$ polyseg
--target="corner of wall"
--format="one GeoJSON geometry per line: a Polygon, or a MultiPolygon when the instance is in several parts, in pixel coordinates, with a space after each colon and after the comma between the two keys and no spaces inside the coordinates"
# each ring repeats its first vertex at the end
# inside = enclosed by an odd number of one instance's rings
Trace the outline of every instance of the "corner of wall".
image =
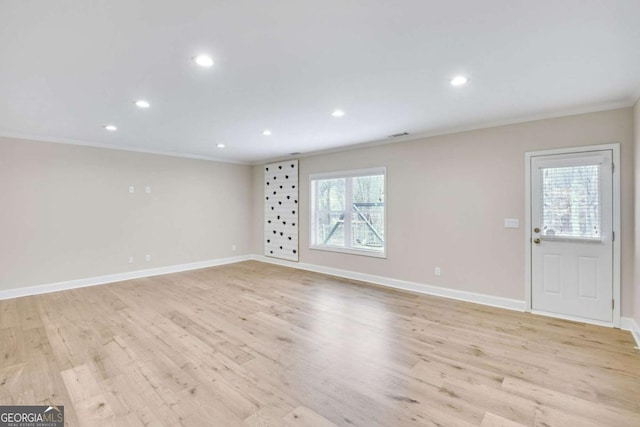
{"type": "Polygon", "coordinates": [[[635,202],[634,211],[634,253],[633,257],[634,263],[633,287],[634,297],[634,305],[633,315],[635,322],[635,331],[634,336],[639,347],[640,345],[640,311],[640,99],[638,99],[633,109],[633,124],[634,133],[633,137],[634,179],[634,198],[635,202]]]}
{"type": "Polygon", "coordinates": [[[264,222],[263,218],[264,210],[263,197],[264,193],[263,174],[263,164],[257,164],[252,167],[251,195],[252,203],[251,210],[252,214],[251,235],[251,253],[256,254],[262,254],[263,250],[262,245],[264,233],[264,222]]]}

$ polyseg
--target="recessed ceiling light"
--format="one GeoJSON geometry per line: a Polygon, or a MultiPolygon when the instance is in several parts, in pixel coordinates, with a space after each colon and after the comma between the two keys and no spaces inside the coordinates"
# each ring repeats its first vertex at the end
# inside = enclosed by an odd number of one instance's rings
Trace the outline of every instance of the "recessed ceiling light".
{"type": "Polygon", "coordinates": [[[110,131],[116,131],[117,129],[118,128],[114,125],[110,124],[102,126],[104,129],[110,131]]]}
{"type": "Polygon", "coordinates": [[[468,78],[464,76],[460,75],[459,76],[455,76],[450,82],[452,86],[461,86],[467,83],[468,82],[468,78]]]}
{"type": "Polygon", "coordinates": [[[134,104],[140,108],[148,108],[150,107],[150,103],[148,101],[144,100],[137,100],[134,104]]]}
{"type": "Polygon", "coordinates": [[[269,129],[265,129],[262,134],[265,136],[271,136],[272,134],[272,133],[269,129]]]}
{"type": "Polygon", "coordinates": [[[225,144],[220,143],[216,145],[218,149],[219,148],[225,148],[225,144]]]}
{"type": "Polygon", "coordinates": [[[195,57],[194,56],[194,61],[199,65],[203,67],[211,67],[214,63],[213,59],[210,56],[206,55],[199,55],[195,57]]]}
{"type": "Polygon", "coordinates": [[[337,109],[333,111],[332,114],[333,117],[341,117],[345,115],[344,111],[337,109]]]}

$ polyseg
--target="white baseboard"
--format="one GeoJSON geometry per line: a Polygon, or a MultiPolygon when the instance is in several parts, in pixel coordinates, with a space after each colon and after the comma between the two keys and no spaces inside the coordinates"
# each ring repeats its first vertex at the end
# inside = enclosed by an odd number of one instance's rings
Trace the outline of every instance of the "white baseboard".
{"type": "Polygon", "coordinates": [[[630,331],[635,340],[636,344],[636,349],[640,349],[640,326],[637,321],[633,318],[625,317],[621,317],[621,329],[630,331]]]}
{"type": "Polygon", "coordinates": [[[48,284],[37,285],[0,291],[0,300],[67,290],[135,279],[193,270],[234,263],[253,259],[252,255],[246,255],[234,257],[217,259],[150,269],[85,278],[48,284]]]}
{"type": "MultiPolygon", "coordinates": [[[[525,311],[526,305],[524,301],[434,286],[373,275],[311,264],[286,261],[259,255],[245,255],[235,257],[223,258],[198,262],[93,277],[6,290],[0,290],[0,300],[15,298],[105,284],[135,279],[200,269],[252,260],[330,275],[370,283],[381,286],[424,294],[448,298],[517,311],[525,311]]],[[[627,317],[621,317],[621,329],[631,331],[638,347],[640,349],[640,326],[635,319],[627,317]]]]}
{"type": "Polygon", "coordinates": [[[281,260],[260,255],[255,255],[251,258],[257,261],[289,267],[350,279],[371,283],[381,286],[424,294],[448,298],[490,306],[519,311],[525,311],[525,301],[518,300],[440,287],[367,274],[310,264],[281,260]]]}
{"type": "MultiPolygon", "coordinates": [[[[252,259],[257,261],[325,274],[350,279],[366,282],[381,286],[424,294],[448,298],[522,312],[526,311],[526,302],[524,301],[452,289],[372,275],[311,264],[282,260],[261,255],[253,255],[252,259]]],[[[621,317],[621,329],[630,331],[640,350],[640,328],[634,318],[621,317]]],[[[533,314],[543,315],[607,327],[612,327],[612,323],[586,320],[585,319],[533,311],[533,314]]]]}

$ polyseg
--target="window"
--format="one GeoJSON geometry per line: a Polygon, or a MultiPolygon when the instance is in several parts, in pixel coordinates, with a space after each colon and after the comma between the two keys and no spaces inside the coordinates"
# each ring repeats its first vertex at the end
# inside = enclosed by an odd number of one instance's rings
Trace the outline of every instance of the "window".
{"type": "Polygon", "coordinates": [[[381,257],[385,257],[386,252],[385,237],[385,168],[370,169],[326,174],[311,175],[311,248],[381,257]]]}
{"type": "Polygon", "coordinates": [[[595,239],[601,239],[600,169],[600,164],[591,164],[563,167],[541,168],[542,188],[542,235],[548,237],[595,239]]]}

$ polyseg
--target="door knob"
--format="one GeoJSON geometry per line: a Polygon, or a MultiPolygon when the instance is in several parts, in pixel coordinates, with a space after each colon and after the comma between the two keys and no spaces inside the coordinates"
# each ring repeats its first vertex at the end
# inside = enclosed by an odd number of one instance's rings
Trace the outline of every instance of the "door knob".
{"type": "Polygon", "coordinates": [[[536,233],[539,233],[540,231],[540,230],[537,226],[536,229],[535,227],[533,231],[536,233]]]}
{"type": "Polygon", "coordinates": [[[536,244],[540,244],[541,240],[538,238],[537,238],[532,241],[536,244]]]}

